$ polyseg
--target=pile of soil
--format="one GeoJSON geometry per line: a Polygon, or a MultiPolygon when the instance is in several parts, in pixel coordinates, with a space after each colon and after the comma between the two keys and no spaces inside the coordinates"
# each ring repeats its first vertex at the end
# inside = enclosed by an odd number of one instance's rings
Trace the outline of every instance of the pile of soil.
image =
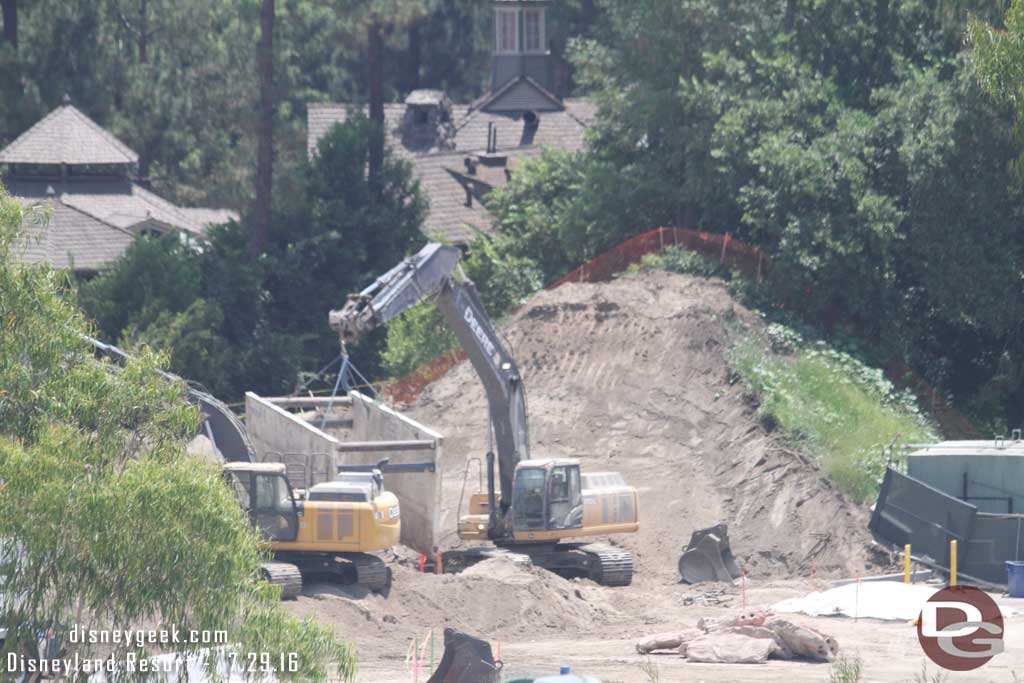
{"type": "Polygon", "coordinates": [[[293,614],[312,617],[321,622],[335,625],[348,637],[354,637],[361,642],[386,639],[402,642],[402,635],[415,636],[432,628],[451,626],[463,631],[495,639],[527,635],[532,637],[589,630],[595,626],[615,622],[621,615],[609,604],[605,591],[588,581],[568,580],[536,567],[519,565],[504,558],[493,558],[473,566],[458,575],[420,574],[415,570],[399,564],[393,565],[394,585],[388,596],[369,594],[357,588],[323,584],[310,585],[295,603],[286,603],[293,614]]]}
{"type": "MultiPolygon", "coordinates": [[[[677,560],[693,529],[727,522],[734,553],[752,578],[808,576],[812,559],[820,575],[853,575],[866,569],[871,555],[866,509],[847,500],[825,478],[813,460],[787,448],[760,424],[741,384],[730,380],[726,354],[737,335],[759,334],[763,326],[758,316],[736,303],[722,281],[651,271],[597,284],[570,284],[536,295],[500,328],[521,370],[528,395],[532,458],[579,457],[586,471],[618,471],[641,493],[641,532],[609,539],[635,552],[639,586],[670,585],[677,580],[677,560]]],[[[484,391],[472,367],[465,361],[429,387],[404,412],[444,434],[443,458],[444,494],[441,529],[454,530],[467,460],[486,454],[487,412],[484,391]]],[[[477,489],[476,468],[471,469],[466,491],[477,489]]],[[[472,582],[472,574],[451,581],[472,582]]],[[[454,534],[447,538],[448,545],[458,544],[454,534]]],[[[537,614],[543,622],[552,609],[537,614]]],[[[467,595],[479,593],[465,584],[467,595]]]]}

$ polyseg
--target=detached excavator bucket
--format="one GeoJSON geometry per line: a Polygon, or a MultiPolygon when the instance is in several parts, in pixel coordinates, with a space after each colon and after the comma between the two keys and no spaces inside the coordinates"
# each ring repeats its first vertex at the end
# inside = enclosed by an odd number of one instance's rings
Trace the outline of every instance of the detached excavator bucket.
{"type": "Polygon", "coordinates": [[[437,669],[426,683],[499,683],[501,664],[495,662],[489,643],[449,628],[444,630],[444,653],[437,669]]]}
{"type": "Polygon", "coordinates": [[[728,539],[726,524],[719,524],[715,526],[694,531],[688,544],[679,561],[679,570],[683,581],[692,584],[704,582],[731,582],[740,577],[742,573],[733,556],[728,539]]]}

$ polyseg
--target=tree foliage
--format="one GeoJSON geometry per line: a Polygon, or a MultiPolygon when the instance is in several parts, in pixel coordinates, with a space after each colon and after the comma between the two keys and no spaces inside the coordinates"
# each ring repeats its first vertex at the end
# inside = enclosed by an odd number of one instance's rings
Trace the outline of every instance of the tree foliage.
{"type": "MultiPolygon", "coordinates": [[[[766,250],[773,264],[764,292],[769,306],[781,306],[830,332],[876,339],[880,361],[895,351],[969,406],[977,396],[984,422],[1004,427],[1023,418],[1020,387],[1009,389],[1024,367],[1024,349],[1019,340],[1024,253],[1019,236],[1021,187],[1008,172],[1021,150],[1008,108],[985,97],[959,49],[967,11],[992,11],[985,3],[835,1],[742,3],[639,1],[629,3],[607,2],[592,39],[574,41],[571,50],[577,77],[600,108],[586,152],[574,155],[551,153],[520,168],[507,188],[494,193],[491,203],[514,254],[536,260],[549,280],[623,238],[662,225],[681,225],[734,235],[766,250]]],[[[992,83],[1013,83],[1014,8],[1007,17],[1007,33],[987,32],[1003,51],[992,83]]]]}
{"type": "MultiPolygon", "coordinates": [[[[287,182],[291,191],[279,200],[263,257],[253,262],[247,254],[247,225],[234,224],[214,229],[199,251],[172,235],[157,239],[139,238],[112,268],[80,286],[80,299],[86,311],[95,318],[104,337],[133,345],[145,343],[170,353],[170,368],[180,376],[202,382],[211,392],[232,400],[247,390],[270,393],[291,392],[300,371],[321,367],[339,353],[338,340],[326,323],[328,311],[342,305],[347,294],[359,290],[423,242],[419,229],[426,207],[408,164],[387,152],[379,178],[381,198],[376,198],[365,171],[369,153],[368,119],[353,111],[346,123],[331,129],[319,143],[318,153],[287,182]]],[[[359,367],[375,369],[380,337],[373,337],[360,349],[354,349],[359,367]]]]}
{"type": "MultiPolygon", "coordinates": [[[[121,368],[96,359],[83,333],[90,331],[82,314],[64,297],[65,278],[43,267],[20,267],[9,256],[19,234],[23,210],[0,189],[0,316],[5,332],[0,338],[0,505],[10,513],[0,517],[0,583],[7,598],[0,602],[0,622],[11,630],[3,653],[20,651],[36,639],[35,629],[48,627],[127,628],[153,624],[189,629],[227,630],[231,649],[268,652],[276,662],[279,654],[297,651],[299,671],[283,676],[322,681],[330,675],[349,676],[352,663],[350,652],[321,627],[294,621],[280,609],[276,591],[258,577],[264,553],[255,530],[215,468],[186,455],[185,446],[199,425],[198,411],[187,403],[183,384],[167,381],[158,371],[162,358],[145,351],[121,368]]],[[[86,644],[67,643],[89,657],[86,644]]]]}

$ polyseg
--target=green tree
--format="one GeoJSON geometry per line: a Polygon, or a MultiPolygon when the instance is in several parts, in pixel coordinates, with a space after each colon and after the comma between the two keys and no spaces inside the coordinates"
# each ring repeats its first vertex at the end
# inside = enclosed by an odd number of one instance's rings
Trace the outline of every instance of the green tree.
{"type": "MultiPolygon", "coordinates": [[[[520,169],[509,185],[489,199],[508,252],[538,261],[549,280],[623,237],[662,225],[682,225],[729,233],[763,248],[773,257],[766,305],[782,307],[831,332],[861,335],[876,340],[881,361],[899,353],[937,383],[969,402],[973,396],[1002,394],[1005,414],[984,419],[1021,419],[1019,392],[1006,392],[1021,367],[1018,306],[1023,257],[1019,236],[1019,191],[1004,172],[1021,151],[1005,107],[982,98],[958,52],[963,26],[956,21],[972,3],[882,3],[870,1],[736,3],[639,1],[627,3],[606,2],[591,39],[574,41],[571,51],[577,77],[599,108],[586,152],[578,155],[549,155],[520,169]]],[[[998,46],[992,83],[1014,87],[1014,11],[1007,17],[1007,34],[986,33],[998,46]]],[[[1020,91],[994,86],[1009,99],[1020,91]]]]}
{"type": "Polygon", "coordinates": [[[552,282],[579,264],[601,253],[634,228],[631,221],[641,221],[644,217],[635,215],[629,207],[622,206],[622,177],[615,165],[594,155],[549,149],[538,157],[518,165],[508,184],[491,192],[486,199],[487,206],[494,213],[497,232],[496,247],[502,254],[532,260],[539,266],[545,282],[552,282]]]}
{"type": "Polygon", "coordinates": [[[80,303],[93,319],[106,339],[117,340],[128,326],[146,327],[161,313],[181,313],[201,295],[200,261],[192,247],[183,242],[176,233],[159,237],[142,236],[133,242],[124,256],[100,277],[84,282],[80,287],[80,303]]]}
{"type": "Polygon", "coordinates": [[[259,118],[257,140],[257,158],[255,190],[255,202],[249,246],[249,255],[255,259],[265,248],[271,220],[273,181],[275,93],[274,92],[274,46],[275,0],[262,0],[260,16],[261,29],[257,57],[259,80],[259,118]]]}
{"type": "MultiPolygon", "coordinates": [[[[427,207],[408,162],[386,151],[375,183],[367,173],[372,152],[371,122],[359,112],[351,111],[345,125],[336,125],[320,140],[317,152],[302,173],[303,196],[280,216],[271,238],[273,244],[267,283],[271,296],[271,319],[274,326],[305,340],[305,356],[319,366],[338,353],[338,338],[326,326],[327,312],[342,305],[347,294],[357,292],[424,243],[420,229],[427,207]]],[[[380,338],[371,338],[363,353],[357,355],[360,365],[368,369],[375,367],[380,338]]]]}
{"type": "MultiPolygon", "coordinates": [[[[108,270],[79,286],[80,302],[101,328],[104,338],[130,345],[146,343],[169,354],[170,369],[181,376],[204,384],[211,392],[227,399],[239,398],[245,390],[269,393],[291,392],[300,371],[321,367],[339,353],[337,336],[326,325],[328,311],[343,304],[345,295],[359,290],[423,243],[419,229],[427,207],[408,163],[386,151],[378,180],[381,196],[377,200],[366,172],[369,153],[368,119],[354,111],[345,125],[337,125],[321,140],[316,156],[286,181],[293,190],[278,201],[263,255],[255,262],[248,256],[249,228],[245,223],[214,228],[200,249],[184,244],[174,235],[156,239],[140,239],[108,270]]],[[[357,366],[374,370],[382,337],[373,337],[355,351],[357,366]]]]}
{"type": "Polygon", "coordinates": [[[1013,103],[1017,107],[1018,113],[1024,113],[1024,21],[1024,1],[1012,0],[1003,20],[1004,27],[994,26],[977,17],[972,18],[968,26],[967,37],[971,49],[968,54],[979,80],[986,92],[1002,101],[1013,103]]]}
{"type": "MultiPolygon", "coordinates": [[[[82,334],[90,331],[81,313],[63,296],[64,277],[43,267],[17,265],[9,251],[18,238],[24,210],[0,189],[0,315],[5,331],[0,343],[0,506],[11,512],[0,519],[4,563],[0,564],[0,584],[9,599],[0,602],[0,622],[11,631],[2,654],[31,648],[36,628],[60,625],[119,629],[156,624],[191,629],[227,630],[231,649],[281,655],[296,651],[299,671],[280,673],[285,679],[316,680],[352,676],[353,655],[322,627],[293,620],[279,607],[277,591],[259,578],[263,550],[256,533],[217,470],[186,455],[185,445],[198,426],[198,412],[186,402],[183,384],[166,381],[158,372],[160,357],[144,352],[121,368],[96,359],[82,334]]],[[[73,654],[93,655],[88,644],[67,643],[73,654]]]]}

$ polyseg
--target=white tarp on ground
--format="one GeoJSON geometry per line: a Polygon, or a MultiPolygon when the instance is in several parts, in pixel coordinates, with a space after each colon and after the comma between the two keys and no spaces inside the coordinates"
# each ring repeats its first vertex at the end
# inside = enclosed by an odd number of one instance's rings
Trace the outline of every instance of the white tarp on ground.
{"type": "MultiPolygon", "coordinates": [[[[779,613],[801,613],[813,616],[841,616],[887,620],[910,621],[917,619],[925,602],[941,588],[940,586],[887,581],[866,581],[859,584],[849,584],[819,592],[814,592],[802,597],[784,600],[774,605],[773,610],[779,613]]],[[[1011,616],[1013,611],[1001,606],[1004,616],[1011,616]]]]}

